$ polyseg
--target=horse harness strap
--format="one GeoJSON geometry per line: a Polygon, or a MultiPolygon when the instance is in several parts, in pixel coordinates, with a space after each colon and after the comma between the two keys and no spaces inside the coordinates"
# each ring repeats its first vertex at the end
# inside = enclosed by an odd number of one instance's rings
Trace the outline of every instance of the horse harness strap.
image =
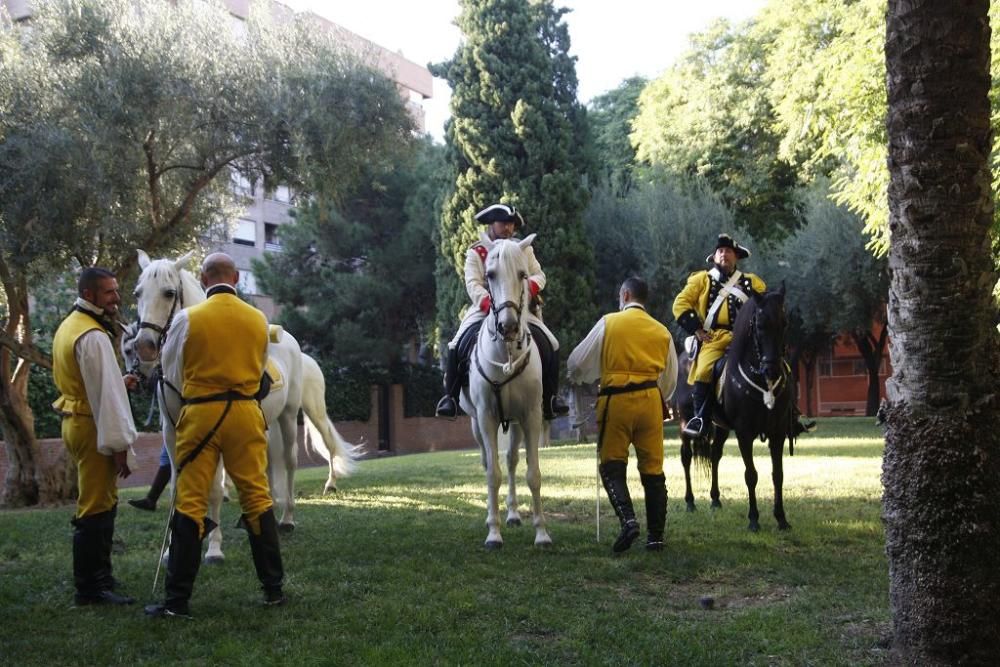
{"type": "Polygon", "coordinates": [[[477,355],[473,349],[473,354],[478,372],[490,385],[496,399],[498,407],[499,418],[504,434],[508,432],[510,424],[510,420],[506,418],[500,394],[501,388],[519,376],[527,366],[530,359],[530,353],[531,349],[530,346],[523,357],[524,361],[521,365],[505,379],[499,382],[491,379],[485,372],[480,362],[478,353],[477,355]]]}
{"type": "Polygon", "coordinates": [[[607,398],[601,417],[601,425],[597,441],[597,448],[600,452],[607,423],[607,418],[612,396],[616,395],[641,391],[658,387],[658,383],[656,379],[635,383],[631,383],[621,386],[609,386],[603,387],[598,391],[598,396],[606,396],[607,398]]]}

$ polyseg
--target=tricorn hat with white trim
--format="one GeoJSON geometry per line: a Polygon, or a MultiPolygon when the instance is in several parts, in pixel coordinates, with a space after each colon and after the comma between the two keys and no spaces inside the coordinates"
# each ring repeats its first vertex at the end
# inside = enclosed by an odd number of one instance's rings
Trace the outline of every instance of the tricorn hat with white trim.
{"type": "Polygon", "coordinates": [[[723,233],[718,235],[718,239],[714,251],[706,257],[706,262],[713,262],[714,252],[720,248],[729,248],[733,249],[736,255],[737,259],[745,259],[750,257],[750,252],[747,248],[736,243],[730,235],[723,233]]]}
{"type": "Polygon", "coordinates": [[[481,224],[491,224],[495,222],[514,222],[515,228],[519,228],[524,225],[524,219],[515,207],[504,204],[497,203],[487,207],[475,214],[475,219],[481,224]]]}

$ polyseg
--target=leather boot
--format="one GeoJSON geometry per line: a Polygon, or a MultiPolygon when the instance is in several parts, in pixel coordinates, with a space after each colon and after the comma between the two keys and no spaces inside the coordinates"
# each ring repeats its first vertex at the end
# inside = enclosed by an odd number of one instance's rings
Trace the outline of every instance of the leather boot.
{"type": "Polygon", "coordinates": [[[256,571],[264,592],[264,604],[268,606],[275,606],[283,604],[286,600],[282,590],[283,578],[283,567],[276,519],[272,507],[259,516],[260,534],[256,536],[252,529],[252,523],[244,517],[244,522],[248,527],[248,537],[252,556],[256,571]]]}
{"type": "Polygon", "coordinates": [[[461,379],[459,371],[459,363],[458,352],[457,348],[449,348],[444,380],[446,393],[439,401],[436,407],[435,417],[454,419],[458,416],[458,402],[461,385],[461,379]]]}
{"type": "Polygon", "coordinates": [[[666,523],[666,512],[667,492],[665,484],[665,475],[661,473],[657,475],[640,474],[645,493],[645,499],[647,526],[648,531],[646,549],[653,551],[661,551],[664,547],[664,531],[666,523]]]}
{"type": "MultiPolygon", "coordinates": [[[[165,586],[166,595],[164,602],[146,606],[144,611],[147,615],[159,617],[176,617],[190,619],[189,600],[193,591],[194,582],[200,566],[201,558],[202,537],[199,531],[200,526],[195,520],[178,512],[173,515],[170,547],[166,573],[165,586]]],[[[210,522],[205,519],[205,534],[211,530],[210,522]]]]}
{"type": "Polygon", "coordinates": [[[171,478],[171,465],[165,465],[158,468],[146,497],[139,499],[132,499],[128,500],[128,504],[138,509],[146,511],[155,511],[158,499],[169,482],[171,478]]]}
{"type": "Polygon", "coordinates": [[[569,413],[569,407],[558,393],[559,377],[559,359],[548,338],[541,329],[535,326],[530,326],[531,333],[537,347],[542,365],[543,405],[543,419],[551,420],[569,413]]]}
{"type": "Polygon", "coordinates": [[[114,509],[110,511],[74,519],[70,522],[74,525],[73,544],[73,560],[74,582],[76,590],[74,601],[77,606],[100,604],[124,605],[134,603],[133,598],[116,594],[112,590],[114,583],[111,571],[110,556],[111,538],[113,534],[114,509]]]}
{"type": "Polygon", "coordinates": [[[609,499],[620,521],[621,530],[612,547],[614,553],[620,553],[628,550],[640,533],[639,525],[636,519],[626,479],[627,463],[620,461],[610,461],[599,466],[600,475],[609,499]]]}
{"type": "Polygon", "coordinates": [[[692,398],[694,405],[695,416],[687,422],[683,430],[684,434],[690,437],[703,437],[708,434],[711,424],[711,384],[704,382],[695,382],[692,389],[692,398]]]}

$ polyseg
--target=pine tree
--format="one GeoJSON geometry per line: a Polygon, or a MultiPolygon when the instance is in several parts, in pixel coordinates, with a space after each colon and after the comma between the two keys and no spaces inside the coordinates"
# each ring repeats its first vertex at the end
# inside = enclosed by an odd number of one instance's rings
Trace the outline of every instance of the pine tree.
{"type": "Polygon", "coordinates": [[[575,57],[569,56],[569,35],[563,16],[567,10],[555,8],[550,0],[461,0],[462,11],[457,21],[465,39],[450,61],[432,66],[432,73],[447,79],[453,91],[451,102],[452,119],[446,130],[449,159],[455,171],[455,189],[444,205],[439,241],[442,255],[438,267],[438,316],[444,334],[455,330],[460,312],[468,303],[461,278],[465,252],[482,230],[474,219],[475,212],[495,201],[515,205],[527,221],[523,233],[539,233],[533,247],[549,282],[544,291],[546,321],[563,343],[563,356],[592,325],[593,253],[581,220],[588,199],[585,176],[588,172],[586,118],[576,95],[575,57]]]}

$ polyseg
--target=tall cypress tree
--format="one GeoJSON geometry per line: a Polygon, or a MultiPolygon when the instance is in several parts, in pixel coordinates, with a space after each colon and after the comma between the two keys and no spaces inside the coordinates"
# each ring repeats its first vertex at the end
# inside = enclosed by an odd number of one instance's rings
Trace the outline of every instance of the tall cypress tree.
{"type": "Polygon", "coordinates": [[[457,22],[465,38],[450,61],[430,66],[433,73],[446,79],[452,88],[451,117],[446,133],[450,161],[455,170],[455,189],[444,205],[439,238],[441,253],[438,269],[438,314],[443,334],[457,329],[459,311],[468,304],[461,277],[466,251],[482,230],[472,216],[483,207],[498,201],[516,206],[526,218],[526,233],[539,233],[533,247],[549,281],[544,291],[546,321],[563,343],[563,356],[586,333],[593,321],[593,252],[584,230],[582,215],[588,199],[584,174],[589,173],[585,111],[577,100],[576,59],[568,54],[570,40],[563,16],[567,10],[555,8],[550,0],[461,0],[462,10],[457,22]]]}

